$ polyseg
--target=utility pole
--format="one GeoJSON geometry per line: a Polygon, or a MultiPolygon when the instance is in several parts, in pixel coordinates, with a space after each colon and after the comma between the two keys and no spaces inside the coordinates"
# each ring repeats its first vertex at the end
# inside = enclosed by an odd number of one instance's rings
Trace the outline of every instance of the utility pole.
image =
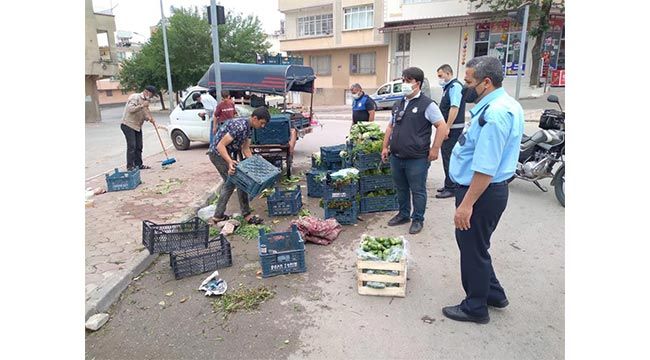
{"type": "Polygon", "coordinates": [[[166,67],[167,80],[169,100],[169,108],[172,112],[173,108],[173,94],[171,74],[170,68],[168,48],[166,33],[166,21],[163,10],[163,2],[164,1],[160,0],[161,20],[161,25],[163,33],[164,51],[166,67]]]}
{"type": "Polygon", "coordinates": [[[220,64],[219,46],[218,35],[218,24],[217,15],[216,0],[211,0],[211,4],[210,8],[211,16],[212,21],[211,28],[213,51],[213,65],[215,84],[216,93],[216,97],[217,102],[221,102],[221,87],[220,64]]]}
{"type": "Polygon", "coordinates": [[[529,10],[530,4],[526,2],[524,10],[524,14],[522,24],[522,29],[521,33],[520,46],[517,75],[516,92],[515,96],[516,100],[519,100],[520,96],[521,79],[524,75],[523,62],[524,64],[526,46],[527,38],[527,26],[529,14],[529,10]]]}

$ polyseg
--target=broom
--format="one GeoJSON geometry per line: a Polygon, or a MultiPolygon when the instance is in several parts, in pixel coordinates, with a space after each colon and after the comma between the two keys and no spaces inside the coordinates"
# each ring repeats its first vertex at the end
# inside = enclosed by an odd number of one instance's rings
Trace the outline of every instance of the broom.
{"type": "MultiPolygon", "coordinates": [[[[173,158],[169,158],[164,145],[158,131],[157,125],[154,125],[154,129],[155,129],[160,142],[161,146],[166,157],[166,160],[163,160],[161,165],[164,167],[172,164],[176,162],[176,159],[172,157],[173,158]]],[[[147,111],[150,118],[152,118],[151,114],[147,107],[147,111]]]]}

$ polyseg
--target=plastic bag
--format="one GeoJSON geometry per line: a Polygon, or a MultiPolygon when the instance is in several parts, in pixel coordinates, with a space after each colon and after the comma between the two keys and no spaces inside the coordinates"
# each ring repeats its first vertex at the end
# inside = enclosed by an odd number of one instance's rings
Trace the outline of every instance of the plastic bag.
{"type": "Polygon", "coordinates": [[[198,217],[205,221],[207,221],[213,216],[216,209],[216,205],[209,205],[199,210],[197,214],[198,217]]]}
{"type": "Polygon", "coordinates": [[[205,291],[205,296],[216,295],[221,295],[225,293],[227,289],[227,284],[224,279],[218,278],[218,271],[215,271],[202,282],[198,290],[205,291]]]}

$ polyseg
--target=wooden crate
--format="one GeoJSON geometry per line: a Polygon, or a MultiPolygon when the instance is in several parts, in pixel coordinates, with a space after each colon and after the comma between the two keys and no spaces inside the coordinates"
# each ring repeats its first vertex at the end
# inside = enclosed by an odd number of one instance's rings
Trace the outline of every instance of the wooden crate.
{"type": "Polygon", "coordinates": [[[358,293],[362,295],[391,296],[398,297],[406,297],[407,267],[406,259],[402,258],[399,262],[376,261],[362,260],[357,260],[357,273],[358,293]],[[387,283],[398,283],[399,287],[387,287],[382,289],[378,289],[363,285],[363,281],[371,281],[387,283]],[[381,270],[398,271],[400,275],[384,275],[363,273],[363,270],[381,270]]]}

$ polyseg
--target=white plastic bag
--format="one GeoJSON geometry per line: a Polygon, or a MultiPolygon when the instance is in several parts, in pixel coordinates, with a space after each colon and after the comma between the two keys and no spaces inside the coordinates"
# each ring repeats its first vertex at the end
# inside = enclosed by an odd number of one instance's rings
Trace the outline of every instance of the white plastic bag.
{"type": "Polygon", "coordinates": [[[216,205],[209,205],[199,210],[197,214],[198,217],[205,221],[207,221],[213,216],[216,209],[216,205]]]}

